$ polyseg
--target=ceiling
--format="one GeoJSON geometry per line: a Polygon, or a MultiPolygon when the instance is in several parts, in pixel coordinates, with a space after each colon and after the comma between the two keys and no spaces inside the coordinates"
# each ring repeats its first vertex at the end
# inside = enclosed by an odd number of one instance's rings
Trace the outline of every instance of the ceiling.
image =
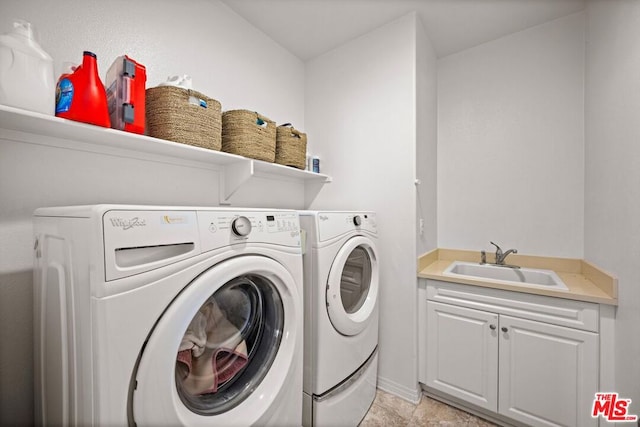
{"type": "Polygon", "coordinates": [[[303,61],[311,59],[412,11],[416,11],[434,47],[439,58],[584,9],[586,0],[222,0],[234,11],[303,61]]]}

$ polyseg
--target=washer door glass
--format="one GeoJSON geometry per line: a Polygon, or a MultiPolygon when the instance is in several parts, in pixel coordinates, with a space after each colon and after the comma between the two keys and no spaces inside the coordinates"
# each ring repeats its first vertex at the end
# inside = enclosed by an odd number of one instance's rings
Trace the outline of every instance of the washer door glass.
{"type": "Polygon", "coordinates": [[[326,296],[327,311],[332,324],[337,331],[344,335],[356,335],[366,328],[377,304],[378,292],[378,265],[376,249],[372,240],[362,236],[357,236],[348,240],[339,250],[331,267],[328,278],[326,296]]]}
{"type": "Polygon", "coordinates": [[[248,255],[237,257],[215,264],[184,286],[160,316],[150,333],[141,353],[130,391],[130,423],[141,425],[223,425],[264,425],[273,414],[273,408],[300,378],[302,339],[302,297],[299,292],[299,284],[282,264],[268,257],[248,255]]]}
{"type": "Polygon", "coordinates": [[[273,284],[264,278],[256,275],[245,275],[229,281],[207,299],[192,319],[183,336],[176,359],[176,387],[182,402],[193,412],[203,415],[214,415],[228,411],[246,399],[262,380],[271,366],[279,347],[284,321],[282,301],[273,284]]]}

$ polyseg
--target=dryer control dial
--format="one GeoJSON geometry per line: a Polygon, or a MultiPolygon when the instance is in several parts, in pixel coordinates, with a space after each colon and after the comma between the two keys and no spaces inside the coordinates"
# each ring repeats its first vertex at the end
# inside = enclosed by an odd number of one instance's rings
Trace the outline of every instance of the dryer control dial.
{"type": "Polygon", "coordinates": [[[246,216],[240,216],[232,220],[231,227],[233,232],[236,236],[243,237],[248,235],[251,231],[252,227],[251,222],[246,216]]]}
{"type": "Polygon", "coordinates": [[[359,226],[362,224],[362,219],[360,215],[356,215],[353,217],[353,221],[354,225],[359,226]]]}

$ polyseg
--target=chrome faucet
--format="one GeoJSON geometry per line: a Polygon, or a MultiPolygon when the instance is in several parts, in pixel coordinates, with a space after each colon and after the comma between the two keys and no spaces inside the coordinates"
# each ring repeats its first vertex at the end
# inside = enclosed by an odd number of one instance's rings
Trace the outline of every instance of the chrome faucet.
{"type": "Polygon", "coordinates": [[[518,254],[516,253],[518,253],[517,249],[510,249],[505,252],[503,252],[501,248],[496,244],[494,242],[490,241],[490,243],[496,247],[495,260],[495,265],[515,268],[519,267],[505,264],[505,260],[508,255],[512,253],[518,254]]]}

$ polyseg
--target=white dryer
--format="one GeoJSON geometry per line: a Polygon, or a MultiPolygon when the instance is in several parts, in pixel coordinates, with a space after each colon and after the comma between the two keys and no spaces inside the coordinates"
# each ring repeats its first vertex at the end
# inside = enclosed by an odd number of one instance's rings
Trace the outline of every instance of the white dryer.
{"type": "Polygon", "coordinates": [[[102,205],[39,209],[34,213],[35,237],[35,393],[36,423],[46,425],[149,425],[298,426],[302,415],[303,322],[302,261],[298,214],[294,211],[241,209],[102,205]]]}
{"type": "Polygon", "coordinates": [[[378,314],[378,294],[379,278],[378,255],[376,247],[377,233],[376,215],[371,212],[334,212],[300,211],[300,221],[303,232],[306,236],[303,252],[304,270],[305,326],[303,400],[303,426],[356,426],[362,420],[375,398],[377,375],[378,314]]]}

